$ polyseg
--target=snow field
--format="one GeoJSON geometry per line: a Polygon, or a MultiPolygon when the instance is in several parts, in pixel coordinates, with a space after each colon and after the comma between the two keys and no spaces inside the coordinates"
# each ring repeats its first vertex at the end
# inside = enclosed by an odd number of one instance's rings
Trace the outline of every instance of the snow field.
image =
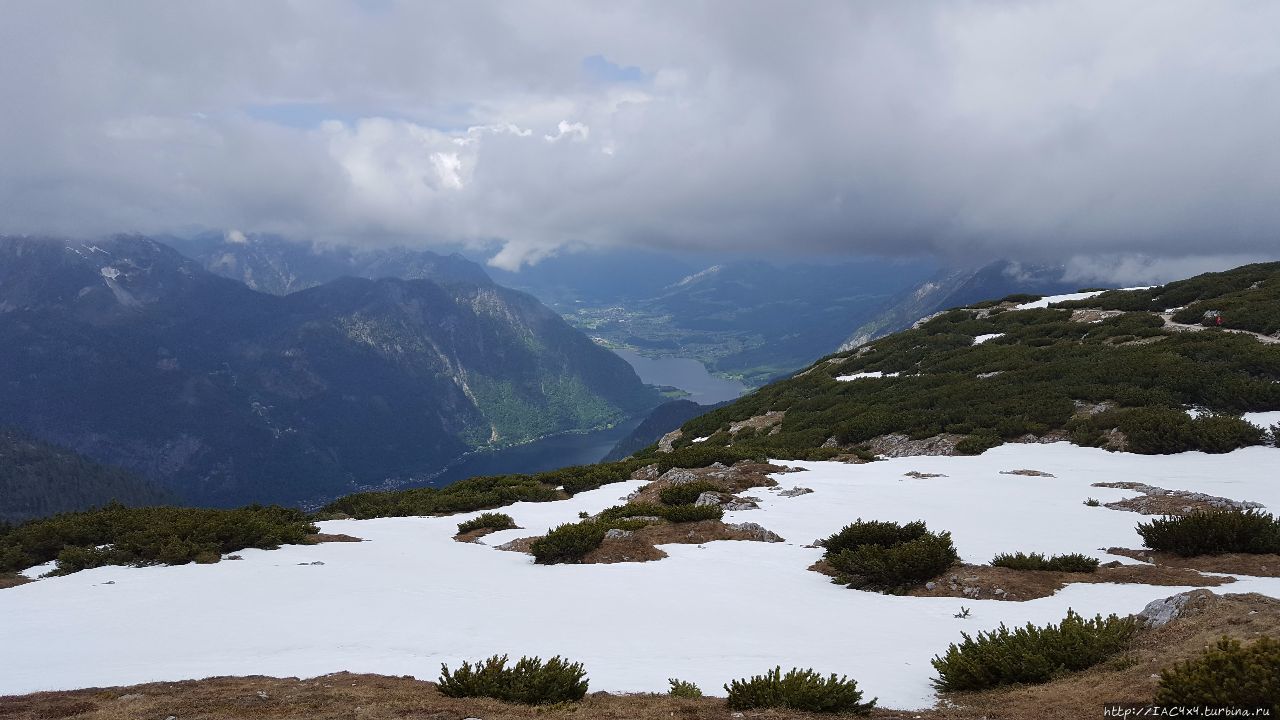
{"type": "MultiPolygon", "coordinates": [[[[966,633],[1008,624],[1057,622],[1072,608],[1084,615],[1136,612],[1149,602],[1190,588],[1077,583],[1050,597],[1025,602],[888,596],[845,589],[806,569],[822,550],[802,547],[856,519],[925,520],[932,530],[949,530],[963,559],[982,564],[999,552],[1081,552],[1110,560],[1099,548],[1141,545],[1134,527],[1144,516],[1082,504],[1090,496],[1107,503],[1136,493],[1089,486],[1096,481],[1131,481],[1280,506],[1279,449],[1249,448],[1224,455],[1137,456],[1061,444],[1000,446],[978,457],[911,457],[858,465],[823,462],[788,462],[807,471],[776,475],[780,487],[747,491],[762,499],[760,509],[728,514],[727,522],[756,522],[782,535],[787,543],[724,542],[663,546],[671,557],[652,563],[536,567],[529,556],[491,548],[614,505],[642,483],[618,483],[556,503],[520,503],[503,509],[525,529],[491,534],[482,545],[453,542],[457,523],[478,513],[442,518],[399,518],[322,522],[324,532],[353,534],[368,541],[242,551],[243,560],[204,566],[96,569],[0,591],[0,694],[234,674],[310,676],[342,670],[435,678],[441,666],[498,653],[561,655],[585,662],[593,690],[665,692],[670,676],[697,682],[707,693],[722,694],[722,683],[781,665],[847,674],[886,708],[919,708],[933,705],[931,658],[966,633]],[[1000,474],[1023,468],[1052,473],[1056,478],[1000,474]],[[815,492],[785,499],[778,492],[800,485],[815,492]],[[902,475],[913,470],[948,477],[915,479],[902,475]],[[963,605],[973,611],[967,620],[952,617],[963,605]]],[[[1280,579],[1246,579],[1215,590],[1280,595],[1280,579]]]]}

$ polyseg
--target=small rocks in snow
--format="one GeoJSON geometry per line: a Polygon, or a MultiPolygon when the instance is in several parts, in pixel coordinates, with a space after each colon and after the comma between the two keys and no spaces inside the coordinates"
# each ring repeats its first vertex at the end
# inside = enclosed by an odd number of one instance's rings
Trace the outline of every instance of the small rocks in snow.
{"type": "Polygon", "coordinates": [[[938,473],[928,473],[917,471],[911,471],[903,474],[906,477],[911,477],[917,479],[923,479],[943,477],[947,477],[946,475],[938,473]]]}
{"type": "Polygon", "coordinates": [[[925,583],[925,589],[931,591],[937,589],[937,583],[932,581],[925,583]]]}
{"type": "Polygon", "coordinates": [[[730,500],[723,505],[724,510],[730,512],[742,511],[756,509],[759,507],[755,500],[748,498],[730,500]]]}
{"type": "Polygon", "coordinates": [[[633,531],[614,528],[608,530],[605,535],[605,540],[618,540],[633,536],[633,531]]]}
{"type": "Polygon", "coordinates": [[[1057,477],[1050,473],[1042,471],[1030,469],[1018,469],[1016,470],[1000,471],[1000,474],[1007,475],[1014,475],[1034,477],[1057,477]]]}
{"type": "Polygon", "coordinates": [[[796,487],[777,493],[782,497],[795,497],[806,494],[813,493],[812,489],[804,487],[796,487]]]}
{"type": "Polygon", "coordinates": [[[784,539],[778,535],[756,523],[749,522],[745,523],[733,524],[728,524],[729,528],[736,530],[750,533],[753,540],[765,542],[784,542],[784,539]]]}

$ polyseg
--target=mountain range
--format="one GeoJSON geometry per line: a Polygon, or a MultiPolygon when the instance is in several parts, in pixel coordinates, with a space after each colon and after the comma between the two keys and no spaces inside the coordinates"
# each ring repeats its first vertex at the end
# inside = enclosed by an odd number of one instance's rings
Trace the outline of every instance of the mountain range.
{"type": "MultiPolygon", "coordinates": [[[[200,263],[151,238],[121,236],[87,244],[21,236],[0,240],[0,422],[155,481],[190,503],[300,502],[372,486],[424,480],[467,452],[527,442],[545,435],[603,427],[646,411],[660,400],[622,359],[596,345],[531,296],[495,285],[479,267],[463,259],[419,254],[422,279],[338,277],[289,294],[272,295],[210,272],[200,263]]],[[[271,256],[234,256],[241,271],[252,258],[254,281],[277,292],[300,286],[295,273],[266,274],[271,256]]]]}

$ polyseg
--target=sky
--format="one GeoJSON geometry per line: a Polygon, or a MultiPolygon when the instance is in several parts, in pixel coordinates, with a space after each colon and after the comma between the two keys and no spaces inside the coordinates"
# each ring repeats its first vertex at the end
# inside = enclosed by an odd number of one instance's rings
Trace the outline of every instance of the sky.
{"type": "Polygon", "coordinates": [[[719,253],[783,253],[792,258],[866,254],[1063,262],[1082,274],[1140,281],[1280,256],[1280,3],[1183,0],[1031,2],[602,2],[477,1],[31,2],[0,0],[0,232],[81,236],[120,232],[271,232],[328,243],[468,247],[485,252],[496,267],[512,269],[562,251],[617,247],[719,253]]]}

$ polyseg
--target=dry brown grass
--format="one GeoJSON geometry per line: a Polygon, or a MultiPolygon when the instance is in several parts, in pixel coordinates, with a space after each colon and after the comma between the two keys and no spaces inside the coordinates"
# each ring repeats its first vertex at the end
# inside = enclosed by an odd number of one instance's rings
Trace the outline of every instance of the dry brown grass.
{"type": "MultiPolygon", "coordinates": [[[[455,534],[454,540],[460,542],[473,543],[483,537],[500,530],[493,528],[478,528],[467,532],[455,534]]],[[[514,529],[524,529],[517,526],[518,527],[504,528],[501,530],[514,529]]]]}
{"type": "MultiPolygon", "coordinates": [[[[984,565],[957,564],[948,572],[935,580],[933,590],[923,586],[911,590],[908,595],[918,597],[952,597],[1012,601],[1024,601],[1051,596],[1070,583],[1126,583],[1162,586],[1217,586],[1233,582],[1232,578],[1205,576],[1193,569],[1152,565],[1111,565],[1100,567],[1095,573],[1072,573],[1052,571],[1022,570],[984,565]]],[[[832,577],[836,575],[835,570],[823,559],[808,567],[813,571],[832,577]]]]}
{"type": "Polygon", "coordinates": [[[31,580],[23,576],[16,574],[0,574],[0,590],[19,586],[31,582],[31,580]]]}
{"type": "Polygon", "coordinates": [[[1225,573],[1261,577],[1280,577],[1280,554],[1258,554],[1230,553],[1184,557],[1167,552],[1142,549],[1110,548],[1107,552],[1170,568],[1186,568],[1202,572],[1225,573]]]}
{"type": "MultiPolygon", "coordinates": [[[[699,480],[713,484],[721,491],[732,494],[759,487],[775,487],[778,483],[768,474],[787,472],[792,469],[770,464],[741,461],[730,467],[710,467],[685,469],[699,480]]],[[[667,480],[656,480],[642,487],[629,497],[628,502],[640,503],[661,504],[660,492],[671,485],[667,480]]]]}
{"type": "Polygon", "coordinates": [[[307,535],[304,539],[304,544],[316,544],[332,542],[363,542],[362,538],[344,534],[315,533],[307,535]]]}
{"type": "MultiPolygon", "coordinates": [[[[721,698],[682,700],[660,695],[614,695],[593,692],[583,702],[542,708],[513,705],[486,699],[452,699],[439,694],[433,683],[406,678],[340,673],[311,679],[254,677],[223,677],[200,680],[0,697],[0,718],[7,720],[44,720],[48,718],[76,718],[86,720],[135,720],[175,716],[183,720],[345,720],[355,718],[363,720],[457,720],[471,716],[488,720],[531,720],[538,717],[584,720],[725,720],[732,715],[721,698]]],[[[947,696],[939,709],[922,711],[876,710],[872,717],[881,720],[916,718],[923,720],[1070,720],[1102,717],[1103,702],[1149,703],[1153,696],[1159,670],[1195,656],[1224,635],[1246,640],[1280,635],[1280,601],[1257,594],[1219,596],[1198,590],[1184,616],[1161,628],[1140,630],[1128,651],[1100,666],[1042,685],[947,696]]],[[[822,716],[778,710],[746,711],[742,717],[797,720],[822,716]]]]}
{"type": "Polygon", "coordinates": [[[1231,499],[1186,491],[1164,489],[1140,483],[1128,482],[1101,482],[1092,484],[1093,487],[1100,487],[1135,490],[1143,494],[1134,497],[1108,503],[1103,506],[1116,510],[1134,512],[1146,515],[1173,515],[1178,516],[1200,511],[1219,511],[1236,503],[1231,499]]]}

